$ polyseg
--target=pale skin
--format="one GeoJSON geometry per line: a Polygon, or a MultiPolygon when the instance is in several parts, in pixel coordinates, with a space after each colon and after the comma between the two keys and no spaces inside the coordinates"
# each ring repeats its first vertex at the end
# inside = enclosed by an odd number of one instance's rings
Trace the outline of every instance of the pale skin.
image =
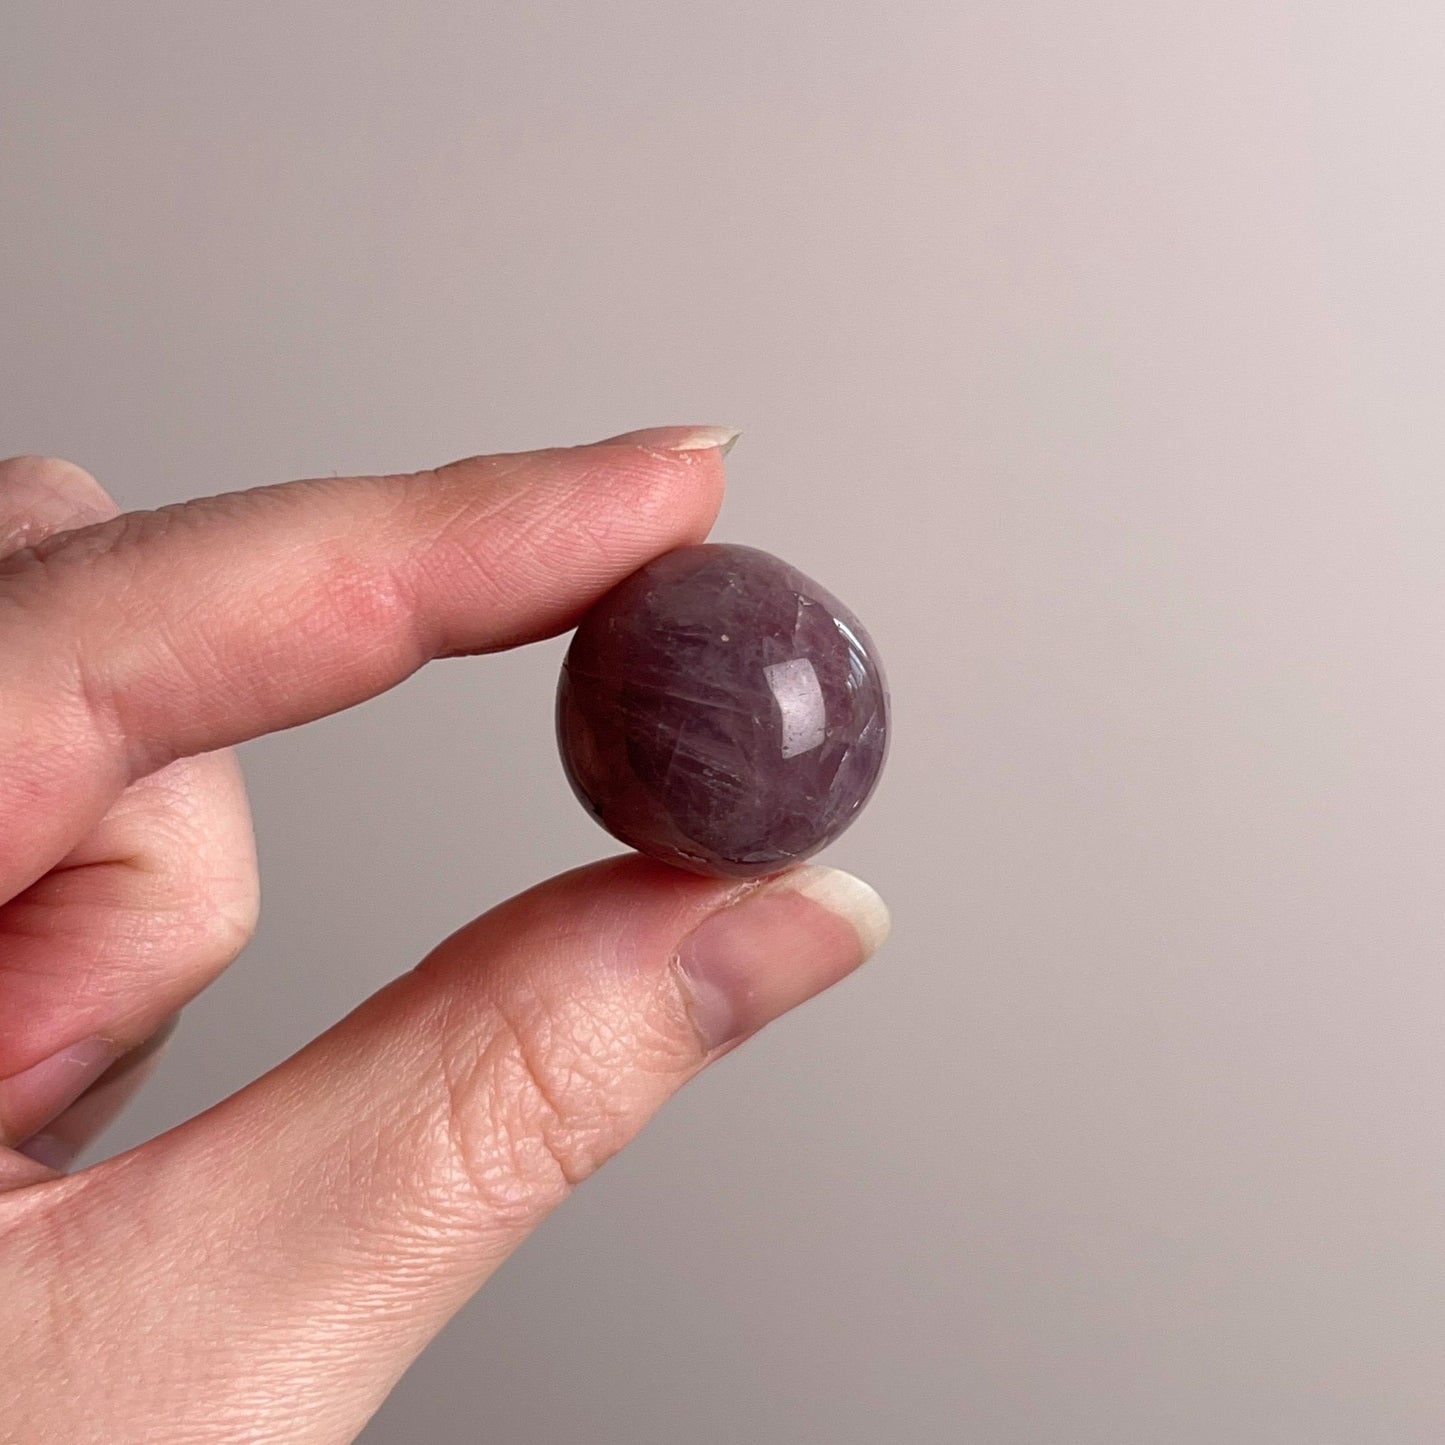
{"type": "Polygon", "coordinates": [[[550,880],[470,922],[326,1034],[222,1104],[132,1151],[70,1174],[64,1170],[151,1073],[175,1014],[238,956],[256,924],[258,888],[249,814],[232,746],[349,707],[398,683],[429,661],[521,645],[566,629],[607,588],[653,556],[707,535],[723,493],[722,429],[656,428],[590,446],[473,458],[412,475],[307,480],[122,516],[94,478],[69,463],[27,456],[0,463],[0,1373],[0,1438],[37,1442],[351,1441],[419,1351],[551,1209],[628,1141],[679,1086],[774,1018],[851,972],[879,940],[887,917],[873,895],[848,877],[810,868],[749,885],[693,877],[634,856],[613,857],[550,880]]]}

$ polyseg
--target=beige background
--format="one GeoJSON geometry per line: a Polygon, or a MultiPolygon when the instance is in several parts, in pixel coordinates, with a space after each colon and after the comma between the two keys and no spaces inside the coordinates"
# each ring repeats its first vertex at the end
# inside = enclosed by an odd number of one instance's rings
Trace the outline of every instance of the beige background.
{"type": "MultiPolygon", "coordinates": [[[[87,3],[0,0],[0,451],[56,451],[92,467],[130,506],[329,470],[397,468],[686,420],[742,425],[721,535],[778,550],[853,604],[885,647],[898,703],[891,771],[869,814],[829,857],[872,878],[896,908],[896,937],[872,968],[721,1065],[547,1227],[406,1379],[365,1437],[372,1442],[1108,1445],[1422,1445],[1445,1437],[1444,747],[1445,477],[1442,18],[1437,3],[1240,0],[741,0],[724,3],[87,3]]],[[[558,643],[504,659],[442,665],[353,714],[248,747],[268,897],[262,933],[244,961],[190,1011],[164,1078],[110,1142],[132,1143],[217,1098],[283,1056],[490,901],[610,847],[567,795],[549,733],[558,643]]]]}

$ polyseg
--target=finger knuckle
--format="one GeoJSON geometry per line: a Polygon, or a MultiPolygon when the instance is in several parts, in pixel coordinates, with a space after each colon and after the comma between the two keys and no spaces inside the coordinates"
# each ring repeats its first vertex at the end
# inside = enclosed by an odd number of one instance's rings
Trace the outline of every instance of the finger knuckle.
{"type": "Polygon", "coordinates": [[[64,504],[69,511],[105,515],[115,512],[115,504],[96,479],[85,469],[65,459],[44,455],[28,454],[0,460],[0,495],[6,499],[41,504],[48,500],[64,504]]]}
{"type": "Polygon", "coordinates": [[[169,666],[157,670],[161,686],[173,686],[177,675],[201,665],[205,650],[178,651],[164,627],[152,626],[156,602],[134,583],[150,547],[175,533],[201,525],[194,503],[184,503],[151,511],[127,512],[100,523],[47,537],[0,562],[0,602],[29,616],[31,633],[43,645],[45,665],[88,720],[91,732],[135,753],[130,760],[133,777],[154,771],[172,760],[174,753],[129,736],[122,693],[114,685],[112,663],[102,645],[124,620],[145,627],[149,645],[169,666]]]}
{"type": "Polygon", "coordinates": [[[178,507],[126,512],[88,526],[57,534],[39,541],[28,551],[37,576],[57,580],[66,578],[72,569],[90,566],[107,557],[124,557],[137,547],[169,532],[181,520],[177,515],[182,509],[178,507]]]}
{"type": "Polygon", "coordinates": [[[233,961],[254,940],[259,914],[259,891],[250,879],[212,879],[190,900],[178,918],[177,930],[183,934],[184,950],[178,950],[178,957],[189,955],[193,966],[202,977],[209,977],[233,961]]]}
{"type": "Polygon", "coordinates": [[[607,1086],[587,1049],[579,1047],[573,1028],[562,1028],[544,1008],[492,1005],[490,1027],[481,1047],[460,1061],[451,1050],[441,1060],[446,1135],[451,1156],[491,1219],[520,1224],[551,1208],[593,1172],[610,1152],[615,1120],[607,1086]]]}

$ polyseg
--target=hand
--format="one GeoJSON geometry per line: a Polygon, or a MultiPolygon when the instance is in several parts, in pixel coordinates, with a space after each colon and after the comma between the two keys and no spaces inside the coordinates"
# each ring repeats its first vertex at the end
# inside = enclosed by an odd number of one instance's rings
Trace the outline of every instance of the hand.
{"type": "Polygon", "coordinates": [[[845,875],[809,866],[756,885],[704,880],[629,855],[582,868],[534,888],[471,923],[295,1057],[203,1115],[129,1153],[69,1176],[58,1172],[135,1090],[178,1010],[235,957],[252,932],[258,898],[248,813],[231,745],[347,707],[398,683],[430,659],[512,647],[562,631],[605,589],[657,553],[702,539],[717,513],[723,481],[718,429],[667,428],[584,447],[476,458],[415,475],[303,481],[121,516],[91,477],[68,464],[28,458],[0,464],[0,1192],[0,1438],[36,1442],[350,1441],[416,1354],[551,1208],[634,1135],[657,1107],[707,1063],[859,964],[887,927],[877,895],[845,875]]]}

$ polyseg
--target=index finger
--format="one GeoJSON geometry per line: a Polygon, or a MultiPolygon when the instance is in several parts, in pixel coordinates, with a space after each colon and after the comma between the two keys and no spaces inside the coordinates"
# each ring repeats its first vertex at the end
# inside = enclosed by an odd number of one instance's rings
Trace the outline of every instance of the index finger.
{"type": "Polygon", "coordinates": [[[656,554],[703,538],[721,505],[721,450],[735,434],[720,428],[665,428],[587,446],[473,458],[414,475],[312,479],[188,502],[76,530],[0,561],[0,898],[8,897],[60,860],[126,785],[176,758],[213,750],[343,709],[393,686],[433,657],[500,649],[560,632],[614,583],[656,554]]]}

